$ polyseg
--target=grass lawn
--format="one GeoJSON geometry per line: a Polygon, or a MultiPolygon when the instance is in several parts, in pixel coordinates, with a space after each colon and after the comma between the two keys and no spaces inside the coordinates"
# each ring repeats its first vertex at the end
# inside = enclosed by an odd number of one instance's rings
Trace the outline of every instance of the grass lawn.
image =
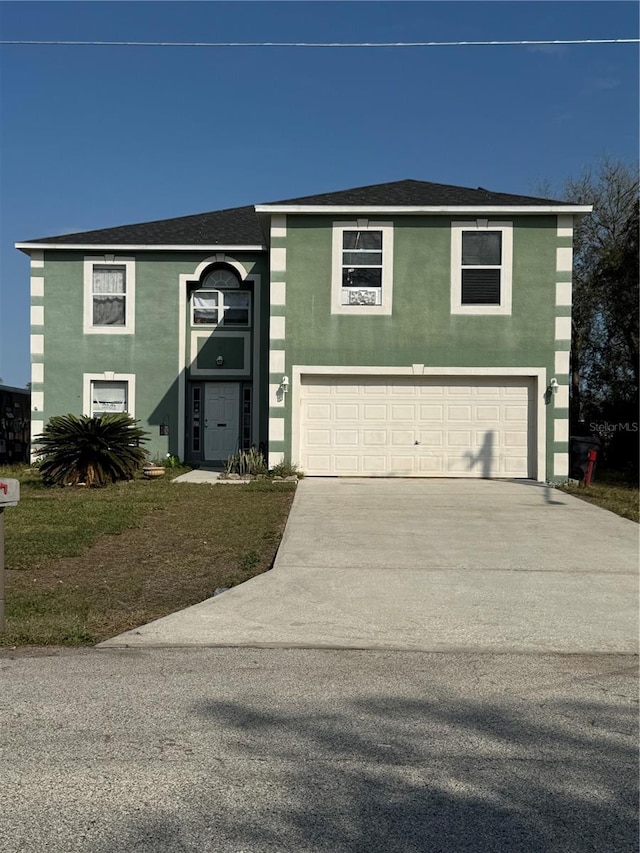
{"type": "Polygon", "coordinates": [[[0,635],[0,646],[33,645],[89,645],[210,597],[217,587],[236,585],[270,568],[281,538],[295,490],[295,483],[259,481],[246,485],[171,484],[171,479],[182,472],[174,469],[160,479],[118,483],[103,489],[43,488],[36,471],[26,468],[0,468],[0,475],[21,479],[21,500],[17,507],[5,509],[5,633],[0,635]]]}
{"type": "Polygon", "coordinates": [[[639,522],[640,508],[638,484],[630,482],[623,476],[608,472],[597,472],[591,486],[587,487],[581,484],[564,486],[563,490],[572,495],[611,511],[623,517],[639,522]]]}

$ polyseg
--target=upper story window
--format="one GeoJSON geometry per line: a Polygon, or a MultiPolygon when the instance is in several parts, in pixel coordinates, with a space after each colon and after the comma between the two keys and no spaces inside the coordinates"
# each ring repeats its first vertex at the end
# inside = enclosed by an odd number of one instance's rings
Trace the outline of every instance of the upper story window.
{"type": "Polygon", "coordinates": [[[336,222],[333,226],[332,312],[336,314],[392,314],[393,228],[391,223],[357,220],[353,222],[336,222]]]}
{"type": "Polygon", "coordinates": [[[466,314],[511,314],[512,288],[512,223],[490,222],[485,219],[472,222],[452,222],[451,289],[451,313],[466,314]]]}
{"type": "Polygon", "coordinates": [[[84,258],[84,332],[98,334],[132,334],[134,330],[135,265],[133,258],[117,258],[112,255],[92,258],[84,258]]]}
{"type": "Polygon", "coordinates": [[[201,289],[196,290],[192,295],[192,325],[203,325],[246,326],[250,325],[251,293],[247,290],[240,290],[240,282],[237,276],[230,270],[226,268],[216,268],[204,278],[201,289]]]}

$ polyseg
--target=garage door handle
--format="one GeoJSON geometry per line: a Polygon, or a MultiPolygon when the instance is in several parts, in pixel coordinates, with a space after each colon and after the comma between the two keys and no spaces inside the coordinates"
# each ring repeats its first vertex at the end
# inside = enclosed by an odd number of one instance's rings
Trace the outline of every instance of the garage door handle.
{"type": "Polygon", "coordinates": [[[225,427],[228,425],[225,423],[219,423],[218,422],[217,427],[225,427]]]}
{"type": "Polygon", "coordinates": [[[414,445],[420,445],[420,442],[416,440],[414,443],[414,445]]]}

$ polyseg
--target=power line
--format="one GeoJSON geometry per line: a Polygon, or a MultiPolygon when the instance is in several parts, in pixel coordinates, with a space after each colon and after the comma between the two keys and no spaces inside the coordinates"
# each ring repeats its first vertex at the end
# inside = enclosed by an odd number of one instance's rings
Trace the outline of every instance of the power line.
{"type": "Polygon", "coordinates": [[[593,39],[477,41],[409,42],[326,42],[319,43],[297,42],[167,42],[145,41],[76,41],[54,40],[0,40],[0,45],[89,46],[158,47],[253,48],[257,47],[294,48],[417,48],[440,47],[501,46],[558,46],[616,44],[640,44],[640,38],[628,39],[593,39]]]}

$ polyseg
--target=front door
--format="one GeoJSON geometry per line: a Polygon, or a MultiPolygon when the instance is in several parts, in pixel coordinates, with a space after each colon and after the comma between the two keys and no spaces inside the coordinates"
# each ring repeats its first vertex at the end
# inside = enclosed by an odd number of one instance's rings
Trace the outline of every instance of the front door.
{"type": "Polygon", "coordinates": [[[206,382],[205,387],[204,428],[204,457],[206,461],[224,460],[239,450],[240,426],[239,421],[240,387],[239,383],[227,382],[206,382]]]}

